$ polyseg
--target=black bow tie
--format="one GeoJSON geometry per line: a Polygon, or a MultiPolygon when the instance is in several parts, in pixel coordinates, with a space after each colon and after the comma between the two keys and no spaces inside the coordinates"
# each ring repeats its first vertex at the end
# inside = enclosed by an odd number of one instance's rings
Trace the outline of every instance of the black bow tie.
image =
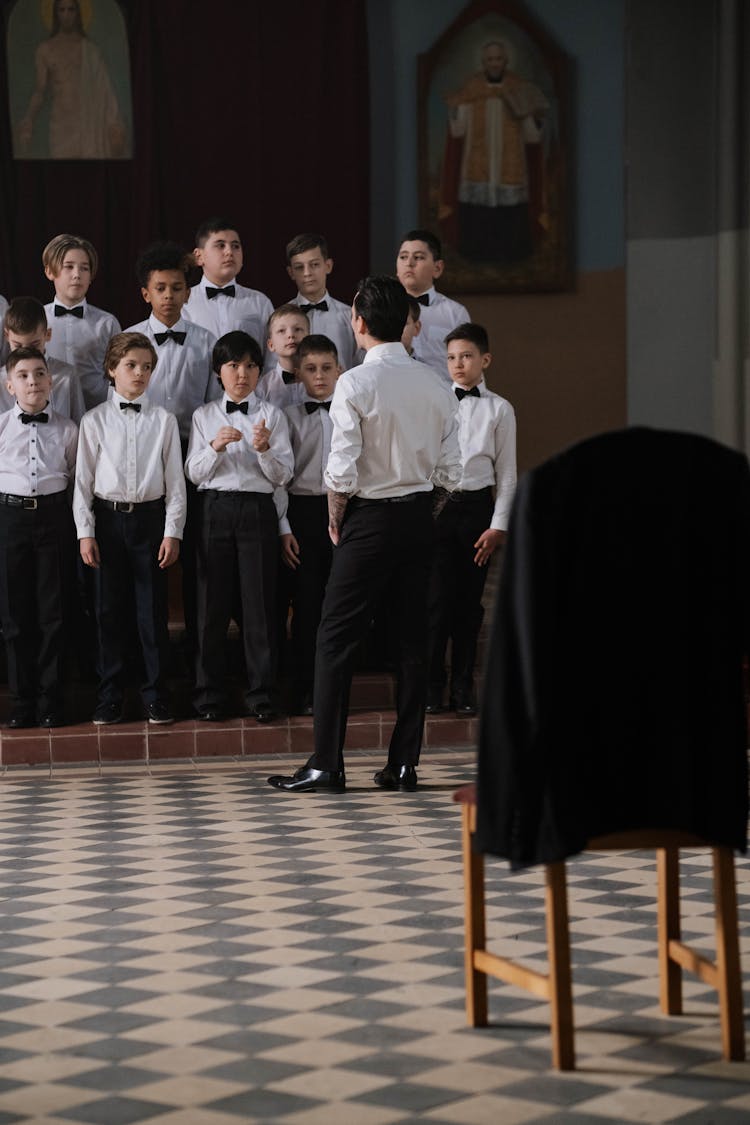
{"type": "Polygon", "coordinates": [[[304,404],[306,411],[309,416],[320,408],[330,412],[331,402],[327,401],[322,402],[318,401],[306,401],[304,404]]]}
{"type": "Polygon", "coordinates": [[[424,293],[416,298],[420,305],[429,307],[430,303],[430,297],[429,293],[424,293]]]}
{"type": "Polygon", "coordinates": [[[21,421],[23,424],[36,423],[46,423],[50,420],[48,414],[43,412],[42,413],[32,414],[21,412],[19,416],[21,421]]]}
{"type": "Polygon", "coordinates": [[[285,385],[290,385],[296,382],[295,376],[293,372],[289,372],[282,370],[281,372],[283,381],[285,385]]]}
{"type": "Polygon", "coordinates": [[[55,303],[54,308],[54,313],[55,317],[62,317],[68,315],[70,315],[82,320],[84,314],[84,309],[82,305],[77,306],[73,308],[69,308],[55,303]]]}
{"type": "Polygon", "coordinates": [[[219,294],[227,297],[234,298],[236,293],[235,285],[231,284],[221,288],[217,288],[206,286],[205,289],[207,297],[210,300],[215,299],[219,294]]]}
{"type": "Polygon", "coordinates": [[[231,414],[238,411],[245,415],[248,415],[248,401],[238,402],[240,403],[228,400],[226,404],[226,413],[231,414]]]}
{"type": "Polygon", "coordinates": [[[460,401],[467,396],[480,398],[480,392],[478,386],[475,386],[468,390],[455,386],[455,392],[456,396],[460,403],[460,401]]]}
{"type": "Polygon", "coordinates": [[[328,303],[325,299],[315,303],[300,305],[300,311],[304,313],[308,313],[312,311],[328,311],[328,303]]]}
{"type": "Polygon", "coordinates": [[[171,339],[180,346],[184,345],[187,333],[185,332],[174,331],[170,329],[161,333],[155,333],[154,336],[157,345],[162,345],[171,339]]]}
{"type": "Polygon", "coordinates": [[[120,410],[132,410],[138,414],[141,410],[141,404],[133,402],[123,401],[119,403],[120,410]]]}

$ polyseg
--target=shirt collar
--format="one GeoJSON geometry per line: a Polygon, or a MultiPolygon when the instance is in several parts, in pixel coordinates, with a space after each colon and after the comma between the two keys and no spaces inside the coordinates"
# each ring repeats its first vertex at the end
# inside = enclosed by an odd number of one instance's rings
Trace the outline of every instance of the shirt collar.
{"type": "MultiPolygon", "coordinates": [[[[12,408],[14,413],[17,418],[20,418],[22,413],[29,413],[22,408],[16,399],[12,408]]],[[[36,413],[44,412],[49,413],[50,409],[51,409],[49,399],[46,404],[38,411],[36,413]]]]}
{"type": "Polygon", "coordinates": [[[162,322],[155,317],[153,313],[149,316],[148,325],[154,334],[158,333],[162,333],[166,331],[176,331],[187,332],[188,328],[188,322],[184,320],[181,316],[173,326],[169,328],[162,322]]]}
{"type": "MultiPolygon", "coordinates": [[[[246,397],[238,401],[241,403],[244,402],[248,402],[248,413],[252,412],[259,407],[260,401],[252,390],[246,397]]],[[[228,402],[234,402],[224,391],[222,406],[225,413],[228,402]]]]}
{"type": "Polygon", "coordinates": [[[295,297],[293,302],[299,305],[312,303],[316,304],[324,300],[331,300],[327,287],[322,296],[318,298],[315,302],[305,296],[298,290],[297,296],[295,297]]]}
{"type": "Polygon", "coordinates": [[[111,401],[116,404],[123,403],[130,403],[130,402],[141,405],[142,409],[145,409],[148,404],[148,399],[145,391],[143,394],[132,400],[126,398],[118,393],[113,386],[112,390],[111,401]]]}
{"type": "Polygon", "coordinates": [[[229,285],[237,285],[236,276],[222,284],[218,285],[208,280],[205,274],[202,273],[199,285],[204,291],[208,287],[215,289],[219,289],[224,288],[229,285]]]}
{"type": "Polygon", "coordinates": [[[72,305],[67,305],[55,295],[52,305],[61,307],[69,310],[70,309],[79,307],[83,307],[84,311],[84,316],[88,306],[87,305],[87,301],[85,297],[80,301],[72,305]]]}
{"type": "Polygon", "coordinates": [[[403,345],[400,341],[379,343],[368,349],[365,354],[363,363],[376,362],[381,359],[388,357],[397,362],[410,362],[410,357],[403,345]]]}

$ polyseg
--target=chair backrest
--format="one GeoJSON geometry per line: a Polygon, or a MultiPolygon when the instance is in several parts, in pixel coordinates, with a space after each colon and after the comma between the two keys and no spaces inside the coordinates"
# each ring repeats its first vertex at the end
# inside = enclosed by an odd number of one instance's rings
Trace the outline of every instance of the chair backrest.
{"type": "Polygon", "coordinates": [[[632,829],[667,828],[691,832],[715,843],[745,849],[747,817],[747,745],[743,669],[750,633],[750,470],[745,456],[701,436],[636,428],[592,438],[556,456],[521,479],[513,509],[489,653],[480,739],[477,846],[521,864],[557,860],[581,850],[591,836],[632,829]]]}

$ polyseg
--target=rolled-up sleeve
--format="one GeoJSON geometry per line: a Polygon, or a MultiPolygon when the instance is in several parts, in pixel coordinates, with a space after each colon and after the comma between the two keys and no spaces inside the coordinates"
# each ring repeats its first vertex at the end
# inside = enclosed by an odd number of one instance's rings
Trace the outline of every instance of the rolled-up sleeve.
{"type": "Polygon", "coordinates": [[[331,405],[330,415],[333,425],[331,441],[331,449],[324,476],[325,484],[329,490],[350,495],[356,491],[358,480],[357,463],[362,450],[361,412],[357,406],[356,398],[344,375],[338,381],[331,405]]]}

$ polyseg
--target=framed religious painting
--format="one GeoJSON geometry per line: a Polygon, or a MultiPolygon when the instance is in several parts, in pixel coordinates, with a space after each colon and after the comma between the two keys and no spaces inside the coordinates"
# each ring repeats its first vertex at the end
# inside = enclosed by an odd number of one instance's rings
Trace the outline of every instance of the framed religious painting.
{"type": "Polygon", "coordinates": [[[116,0],[17,0],[7,10],[7,59],[8,91],[14,158],[25,160],[124,160],[132,158],[132,117],[128,36],[123,13],[116,0]]]}
{"type": "Polygon", "coordinates": [[[441,235],[447,267],[442,286],[456,292],[524,292],[560,290],[570,286],[570,227],[566,164],[565,124],[567,96],[566,57],[520,3],[510,0],[473,0],[418,63],[419,194],[421,224],[441,235]]]}

